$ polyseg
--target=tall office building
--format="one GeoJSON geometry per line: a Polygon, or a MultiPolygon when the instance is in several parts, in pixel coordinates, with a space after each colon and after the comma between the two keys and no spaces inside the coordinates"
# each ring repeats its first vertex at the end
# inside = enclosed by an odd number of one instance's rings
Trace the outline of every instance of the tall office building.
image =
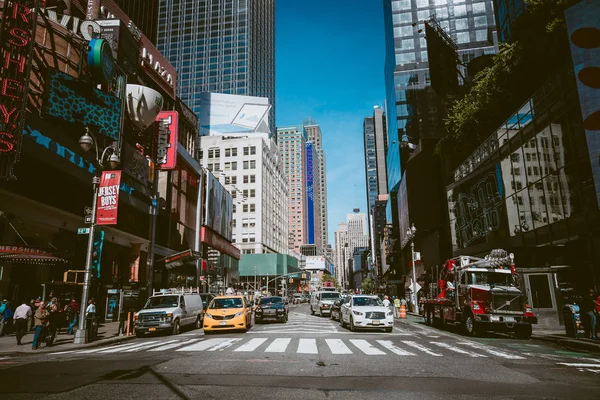
{"type": "Polygon", "coordinates": [[[369,219],[379,195],[387,194],[387,175],[386,164],[387,138],[386,119],[383,108],[376,106],[373,113],[373,117],[368,117],[364,119],[363,129],[364,141],[365,164],[367,188],[369,219]]]}
{"type": "Polygon", "coordinates": [[[496,15],[496,22],[498,30],[498,37],[501,42],[507,42],[510,38],[511,26],[524,11],[526,6],[526,0],[494,0],[496,15]]]}
{"type": "Polygon", "coordinates": [[[347,223],[340,223],[334,234],[335,258],[334,262],[335,272],[339,285],[343,288],[347,288],[348,262],[350,255],[348,251],[348,227],[347,223]]]}
{"type": "Polygon", "coordinates": [[[352,254],[355,248],[362,247],[368,247],[369,238],[368,231],[366,214],[360,212],[360,209],[356,208],[353,214],[347,214],[348,238],[348,245],[350,249],[350,254],[352,254]]]}
{"type": "Polygon", "coordinates": [[[158,48],[178,71],[178,81],[177,94],[198,115],[200,107],[200,93],[207,92],[267,97],[272,107],[269,117],[271,132],[275,131],[275,0],[160,0],[158,38],[158,48]]]}
{"type": "Polygon", "coordinates": [[[149,38],[154,45],[157,43],[159,11],[159,0],[114,0],[119,6],[131,19],[136,26],[141,30],[144,35],[149,38]]]}
{"type": "Polygon", "coordinates": [[[326,164],[326,159],[322,144],[322,135],[320,127],[313,119],[307,118],[304,122],[304,126],[307,132],[309,143],[311,141],[316,165],[319,169],[315,173],[314,179],[315,191],[315,204],[319,204],[319,208],[315,213],[315,241],[320,242],[323,249],[328,243],[328,222],[327,199],[326,164]]]}
{"type": "Polygon", "coordinates": [[[464,64],[481,55],[496,53],[493,31],[495,31],[494,0],[435,0],[384,0],[384,14],[386,47],[385,78],[389,147],[387,152],[388,192],[397,191],[401,177],[400,160],[400,141],[418,142],[421,138],[438,138],[444,133],[443,122],[440,117],[441,102],[435,100],[435,95],[430,89],[430,78],[424,22],[434,16],[441,26],[450,36],[458,46],[458,56],[464,64]]]}
{"type": "Polygon", "coordinates": [[[200,164],[215,174],[234,199],[233,212],[233,242],[243,254],[274,253],[288,253],[288,194],[286,178],[283,169],[281,157],[274,140],[267,137],[267,134],[255,134],[251,136],[236,137],[224,136],[205,136],[201,142],[200,164]]]}
{"type": "Polygon", "coordinates": [[[306,177],[306,154],[305,150],[308,137],[305,129],[302,125],[277,128],[277,142],[287,178],[288,186],[288,220],[289,234],[288,245],[290,251],[294,251],[299,254],[300,250],[300,246],[307,243],[307,197],[305,181],[306,177]]]}

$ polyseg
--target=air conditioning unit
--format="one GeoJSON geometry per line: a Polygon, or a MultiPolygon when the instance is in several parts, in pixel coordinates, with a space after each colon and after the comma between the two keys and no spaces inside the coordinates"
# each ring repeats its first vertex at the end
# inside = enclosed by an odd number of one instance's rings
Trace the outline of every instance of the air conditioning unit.
{"type": "Polygon", "coordinates": [[[130,119],[136,128],[142,131],[146,130],[151,125],[152,125],[161,111],[163,106],[163,98],[161,94],[155,90],[141,85],[128,84],[126,88],[126,98],[128,114],[130,119]]]}

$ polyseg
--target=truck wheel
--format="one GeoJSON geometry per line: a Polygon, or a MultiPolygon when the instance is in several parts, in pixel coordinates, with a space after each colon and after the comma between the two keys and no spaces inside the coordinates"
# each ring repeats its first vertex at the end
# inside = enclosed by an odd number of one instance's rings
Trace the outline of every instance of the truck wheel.
{"type": "Polygon", "coordinates": [[[515,332],[516,337],[519,339],[527,340],[531,338],[532,334],[532,326],[530,325],[523,325],[525,326],[520,326],[516,327],[515,332]]]}
{"type": "Polygon", "coordinates": [[[195,329],[200,329],[202,328],[202,324],[203,324],[202,320],[200,316],[198,316],[196,321],[195,324],[195,329]]]}
{"type": "Polygon", "coordinates": [[[180,325],[179,320],[176,320],[173,325],[172,334],[174,335],[178,335],[180,332],[180,325]]]}
{"type": "Polygon", "coordinates": [[[476,332],[476,323],[472,313],[467,313],[463,320],[463,327],[466,334],[466,335],[471,336],[475,336],[476,332]]]}

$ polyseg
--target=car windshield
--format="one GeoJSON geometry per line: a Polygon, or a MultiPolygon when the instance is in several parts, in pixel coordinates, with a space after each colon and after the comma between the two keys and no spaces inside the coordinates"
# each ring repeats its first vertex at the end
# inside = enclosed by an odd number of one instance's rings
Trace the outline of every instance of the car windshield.
{"type": "Polygon", "coordinates": [[[515,286],[512,274],[492,272],[471,272],[467,274],[468,283],[471,284],[495,285],[506,286],[515,286]]]}
{"type": "Polygon", "coordinates": [[[282,298],[280,297],[270,297],[266,298],[262,298],[260,301],[260,304],[278,304],[282,303],[282,298]]]}
{"type": "Polygon", "coordinates": [[[353,306],[383,306],[383,302],[378,298],[362,297],[356,297],[352,299],[353,303],[353,306]]]}
{"type": "Polygon", "coordinates": [[[339,298],[340,297],[339,293],[331,292],[323,292],[321,295],[321,299],[332,299],[334,300],[339,298]]]}
{"type": "Polygon", "coordinates": [[[157,296],[155,297],[150,297],[147,301],[143,308],[144,309],[150,309],[167,308],[178,307],[178,296],[157,296]]]}
{"type": "Polygon", "coordinates": [[[213,300],[210,305],[209,308],[214,309],[220,309],[241,308],[242,306],[242,299],[240,298],[219,298],[213,300]]]}

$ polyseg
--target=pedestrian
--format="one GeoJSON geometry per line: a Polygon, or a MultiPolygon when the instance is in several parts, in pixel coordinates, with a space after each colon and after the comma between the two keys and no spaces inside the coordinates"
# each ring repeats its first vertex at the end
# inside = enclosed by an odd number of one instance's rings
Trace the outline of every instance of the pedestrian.
{"type": "Polygon", "coordinates": [[[90,299],[88,302],[88,305],[86,309],[86,315],[94,316],[96,312],[96,308],[94,299],[90,299]]]}
{"type": "Polygon", "coordinates": [[[1,304],[0,305],[0,336],[3,331],[4,325],[4,313],[6,306],[8,302],[6,298],[4,299],[3,299],[1,304]]]}
{"type": "Polygon", "coordinates": [[[399,298],[395,297],[394,300],[395,315],[396,317],[400,317],[400,312],[401,302],[399,298]]]}
{"type": "Polygon", "coordinates": [[[43,301],[40,301],[37,309],[34,315],[35,333],[33,339],[32,346],[32,350],[37,350],[40,346],[39,339],[45,329],[47,323],[48,313],[45,309],[45,305],[43,301]]]}
{"type": "Polygon", "coordinates": [[[78,317],[78,312],[77,312],[79,308],[77,302],[73,299],[72,301],[65,306],[66,318],[68,323],[68,335],[72,335],[73,333],[73,329],[77,323],[78,317]]]}
{"type": "Polygon", "coordinates": [[[586,317],[586,323],[587,327],[586,331],[590,336],[592,340],[597,340],[597,328],[596,326],[598,318],[597,311],[597,307],[600,306],[600,302],[597,301],[597,297],[593,289],[590,289],[587,295],[582,299],[581,309],[586,317]]]}
{"type": "Polygon", "coordinates": [[[22,346],[21,339],[26,335],[28,328],[28,321],[32,316],[32,311],[29,305],[24,301],[23,301],[21,305],[17,307],[13,316],[14,320],[16,334],[17,344],[22,346]]]}
{"type": "Polygon", "coordinates": [[[14,312],[12,308],[11,302],[7,302],[5,306],[4,312],[3,315],[3,325],[1,330],[0,331],[0,337],[11,334],[12,333],[13,321],[14,312]]]}

